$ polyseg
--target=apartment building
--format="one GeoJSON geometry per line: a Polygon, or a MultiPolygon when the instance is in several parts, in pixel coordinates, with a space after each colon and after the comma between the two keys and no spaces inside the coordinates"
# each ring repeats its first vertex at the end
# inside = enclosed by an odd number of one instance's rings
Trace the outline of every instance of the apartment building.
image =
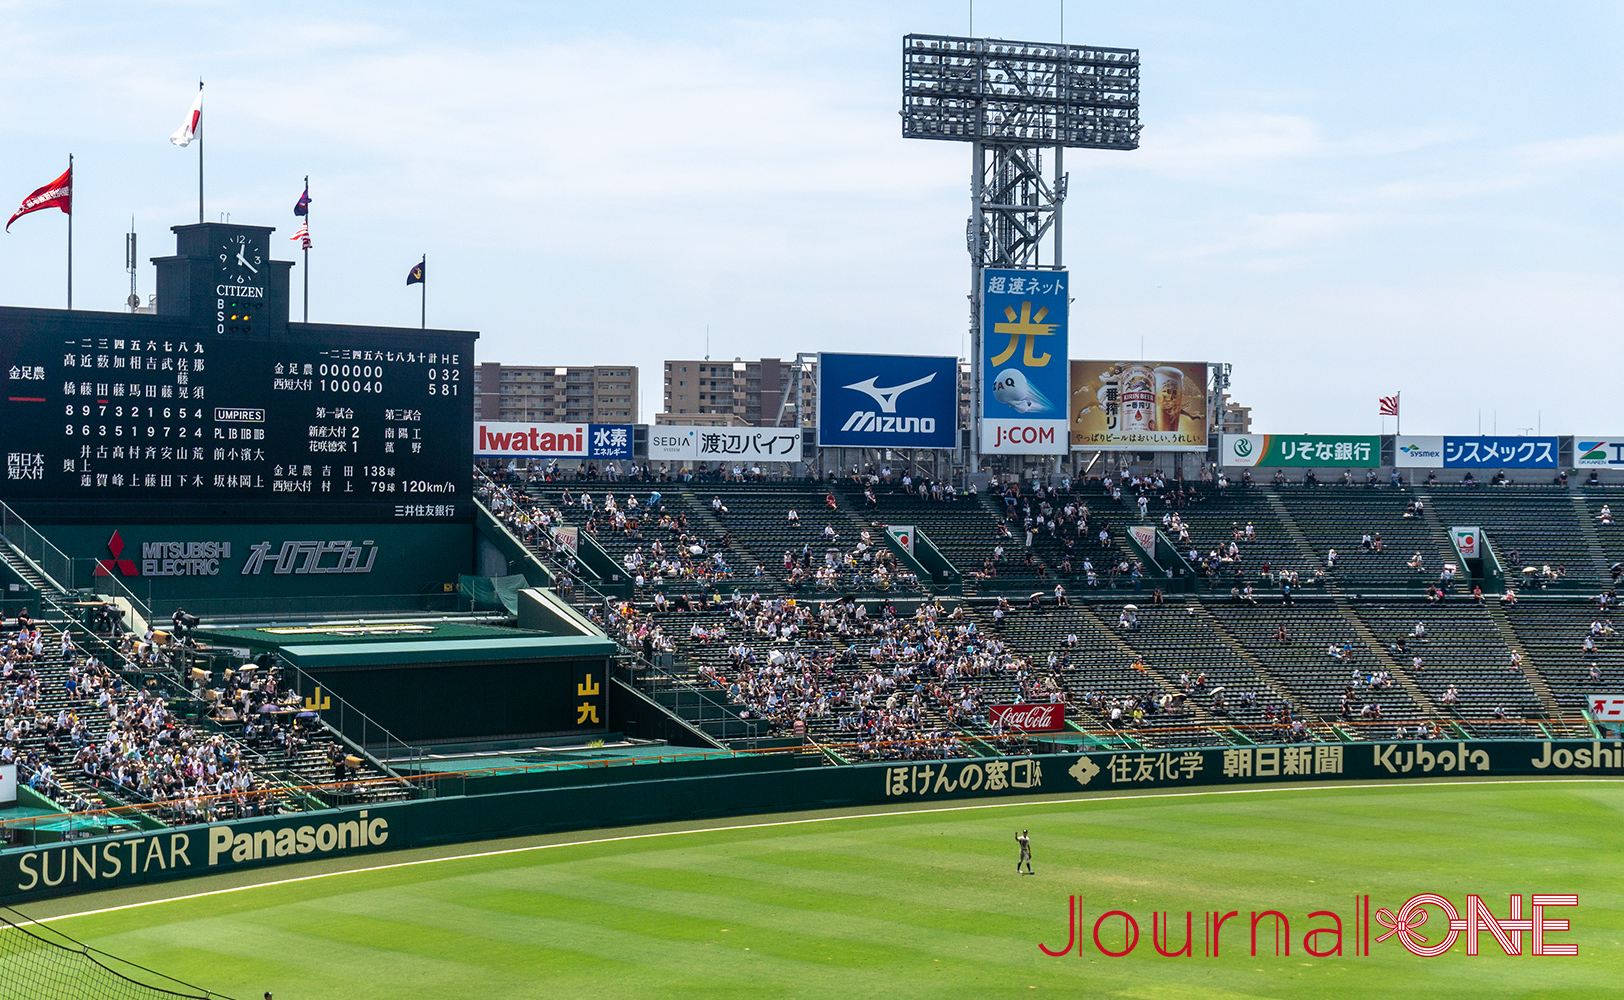
{"type": "Polygon", "coordinates": [[[526,366],[486,362],[478,365],[475,419],[527,422],[625,424],[638,422],[638,370],[636,366],[526,366]]]}
{"type": "MultiPolygon", "coordinates": [[[[656,416],[656,424],[680,424],[713,426],[773,426],[783,404],[782,426],[796,425],[794,361],[765,357],[755,361],[702,359],[694,360],[671,360],[664,362],[662,408],[656,416]]],[[[804,426],[816,426],[815,362],[806,362],[801,395],[806,410],[800,423],[804,426]]]]}

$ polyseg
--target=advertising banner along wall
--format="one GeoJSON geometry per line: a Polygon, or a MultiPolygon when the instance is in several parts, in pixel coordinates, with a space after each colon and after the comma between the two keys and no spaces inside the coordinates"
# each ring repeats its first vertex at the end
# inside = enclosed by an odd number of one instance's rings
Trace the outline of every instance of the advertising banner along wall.
{"type": "Polygon", "coordinates": [[[1624,469],[1624,435],[1604,438],[1597,436],[1575,436],[1575,466],[1579,468],[1624,469]]]}
{"type": "Polygon", "coordinates": [[[1401,435],[1395,441],[1395,466],[1403,468],[1452,468],[1473,469],[1490,468],[1501,469],[1534,468],[1554,469],[1558,466],[1559,442],[1558,437],[1401,435]]]}
{"type": "Polygon", "coordinates": [[[988,269],[983,272],[981,329],[982,337],[982,420],[980,447],[982,453],[1059,455],[1068,451],[1068,275],[1067,271],[988,269]]]}
{"type": "Polygon", "coordinates": [[[1559,439],[1555,437],[1473,436],[1445,436],[1443,468],[1495,468],[1556,469],[1558,464],[1559,439]]]}
{"type": "Polygon", "coordinates": [[[818,444],[824,447],[908,448],[953,448],[957,446],[957,358],[825,353],[818,357],[818,444]]]}
{"type": "Polygon", "coordinates": [[[475,421],[474,426],[474,452],[475,456],[628,459],[632,457],[632,425],[606,425],[475,421]]]}
{"type": "Polygon", "coordinates": [[[1395,440],[1395,466],[1402,468],[1442,468],[1444,464],[1444,437],[1440,435],[1398,435],[1395,440]]]}
{"type": "Polygon", "coordinates": [[[1222,436],[1221,464],[1228,466],[1259,467],[1349,466],[1374,466],[1380,463],[1380,437],[1376,435],[1289,435],[1267,434],[1226,434],[1222,436]]]}
{"type": "MultiPolygon", "coordinates": [[[[729,762],[708,761],[684,775],[649,781],[595,777],[585,784],[534,787],[497,794],[457,795],[179,827],[0,849],[0,902],[15,904],[39,898],[366,853],[600,827],[672,822],[762,812],[1023,795],[1056,795],[1305,782],[1525,776],[1570,777],[1624,774],[1624,741],[1440,741],[1198,747],[895,762],[744,773],[719,770],[729,762]]],[[[1010,728],[1064,727],[1063,705],[1002,705],[992,710],[1010,728]]]]}
{"type": "Polygon", "coordinates": [[[654,461],[699,462],[738,462],[744,464],[763,462],[797,462],[802,460],[802,440],[800,427],[754,428],[671,425],[655,425],[649,430],[649,460],[654,461]]]}
{"type": "Polygon", "coordinates": [[[1206,383],[1207,364],[1195,362],[1071,360],[1070,444],[1073,449],[1102,450],[1205,450],[1208,442],[1206,383]]]}

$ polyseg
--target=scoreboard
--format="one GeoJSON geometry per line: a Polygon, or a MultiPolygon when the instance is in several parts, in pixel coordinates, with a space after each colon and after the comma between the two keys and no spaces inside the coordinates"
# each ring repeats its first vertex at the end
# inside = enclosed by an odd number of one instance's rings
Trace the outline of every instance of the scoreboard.
{"type": "Polygon", "coordinates": [[[160,258],[158,315],[0,308],[0,454],[4,460],[0,497],[42,521],[107,519],[439,523],[471,520],[473,332],[287,323],[286,262],[263,260],[257,250],[238,251],[238,262],[262,261],[264,287],[224,285],[206,255],[211,244],[238,234],[249,248],[262,229],[178,226],[183,251],[191,239],[195,257],[160,258]]]}
{"type": "Polygon", "coordinates": [[[7,389],[0,415],[0,451],[5,461],[3,497],[24,500],[274,503],[281,514],[324,520],[334,513],[380,520],[446,521],[467,518],[471,457],[467,428],[471,412],[472,344],[465,335],[304,332],[295,327],[276,340],[248,340],[161,327],[144,332],[133,323],[126,330],[62,331],[0,337],[0,367],[7,389]]]}

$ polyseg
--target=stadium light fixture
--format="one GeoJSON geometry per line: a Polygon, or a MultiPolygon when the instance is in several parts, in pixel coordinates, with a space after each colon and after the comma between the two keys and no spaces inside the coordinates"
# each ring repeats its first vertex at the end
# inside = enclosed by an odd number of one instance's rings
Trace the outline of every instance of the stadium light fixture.
{"type": "MultiPolygon", "coordinates": [[[[979,424],[981,409],[981,282],[983,268],[1063,268],[1063,205],[1068,188],[1063,156],[1065,148],[1136,150],[1142,127],[1139,116],[1139,50],[954,36],[908,34],[903,41],[902,135],[910,138],[972,143],[972,211],[966,227],[966,248],[971,258],[972,420],[979,424]],[[1045,175],[1043,151],[1052,150],[1052,177],[1045,175]],[[1049,250],[1047,264],[1040,259],[1045,244],[1049,250]]],[[[979,471],[980,426],[972,433],[971,470],[979,471]]]]}

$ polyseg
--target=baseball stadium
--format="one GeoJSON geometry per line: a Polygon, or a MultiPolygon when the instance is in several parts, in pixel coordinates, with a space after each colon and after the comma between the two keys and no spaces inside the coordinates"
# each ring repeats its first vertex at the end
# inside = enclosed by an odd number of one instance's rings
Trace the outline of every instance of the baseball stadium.
{"type": "MultiPolygon", "coordinates": [[[[1260,433],[1231,390],[1247,373],[1230,361],[1126,358],[1083,328],[1062,243],[1066,158],[1137,156],[1154,51],[968,35],[904,36],[898,144],[929,140],[970,157],[968,331],[946,330],[938,354],[853,353],[815,342],[792,358],[666,360],[660,416],[607,409],[639,373],[610,355],[587,368],[513,365],[483,351],[479,332],[428,325],[428,254],[411,267],[412,326],[310,322],[309,180],[294,207],[303,236],[204,212],[202,85],[174,145],[197,145],[197,221],[178,220],[143,300],[132,231],[127,310],[74,309],[70,308],[0,305],[6,474],[0,500],[0,998],[925,997],[1603,997],[1617,987],[1624,919],[1619,830],[1624,807],[1624,650],[1613,623],[1623,568],[1624,439],[1575,429],[1402,434],[1398,394],[1322,433],[1260,433]]],[[[20,229],[73,213],[73,165],[12,217],[20,229]]]]}

